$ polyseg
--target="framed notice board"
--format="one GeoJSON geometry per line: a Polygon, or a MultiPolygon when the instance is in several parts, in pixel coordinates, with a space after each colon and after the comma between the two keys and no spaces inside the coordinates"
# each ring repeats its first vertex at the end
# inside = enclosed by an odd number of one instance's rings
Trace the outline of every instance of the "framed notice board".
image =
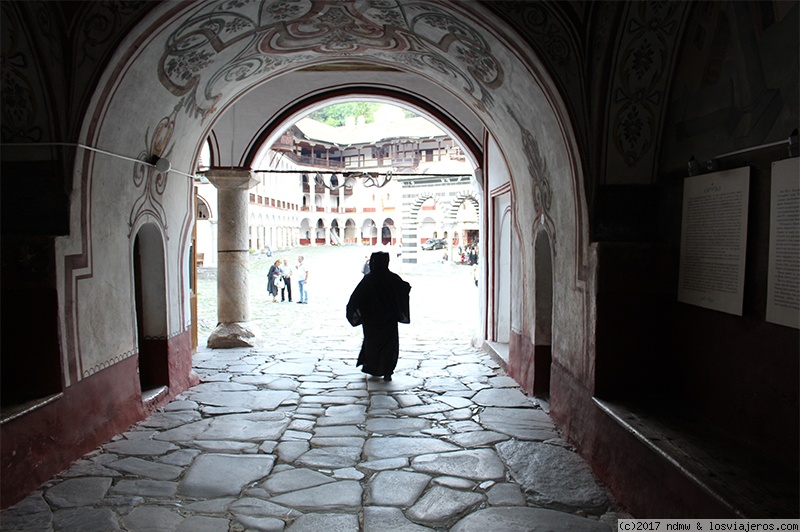
{"type": "Polygon", "coordinates": [[[746,250],[750,168],[744,167],[685,179],[684,184],[678,297],[679,301],[742,316],[742,309],[746,250]]]}

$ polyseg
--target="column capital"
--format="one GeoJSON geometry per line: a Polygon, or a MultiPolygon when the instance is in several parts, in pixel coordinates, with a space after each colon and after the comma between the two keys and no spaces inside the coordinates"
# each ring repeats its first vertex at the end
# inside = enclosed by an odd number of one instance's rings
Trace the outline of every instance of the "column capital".
{"type": "Polygon", "coordinates": [[[234,189],[247,190],[257,185],[259,181],[254,175],[252,169],[231,167],[224,168],[218,167],[212,167],[202,173],[217,189],[234,189]]]}

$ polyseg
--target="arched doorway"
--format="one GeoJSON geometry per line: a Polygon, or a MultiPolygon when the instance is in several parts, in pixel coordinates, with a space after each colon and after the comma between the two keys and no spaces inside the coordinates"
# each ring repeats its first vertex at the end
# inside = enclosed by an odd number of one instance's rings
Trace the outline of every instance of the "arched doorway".
{"type": "Polygon", "coordinates": [[[381,230],[381,244],[385,246],[388,245],[393,245],[396,243],[395,236],[395,231],[394,222],[390,217],[384,220],[381,230]]]}
{"type": "Polygon", "coordinates": [[[137,336],[139,363],[139,378],[143,399],[151,399],[169,385],[167,330],[167,310],[164,248],[161,233],[155,224],[147,223],[140,228],[134,240],[133,251],[133,261],[137,336]]]}
{"type": "Polygon", "coordinates": [[[533,374],[530,379],[533,393],[540,396],[549,394],[550,383],[550,372],[552,353],[553,293],[553,272],[552,249],[550,238],[546,230],[542,228],[536,233],[534,248],[534,260],[535,264],[534,281],[535,290],[534,295],[534,362],[532,368],[533,374]]]}

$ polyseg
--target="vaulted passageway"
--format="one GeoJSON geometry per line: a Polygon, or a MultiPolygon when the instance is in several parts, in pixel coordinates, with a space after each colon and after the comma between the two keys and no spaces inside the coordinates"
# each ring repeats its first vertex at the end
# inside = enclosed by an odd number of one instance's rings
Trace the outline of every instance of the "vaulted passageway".
{"type": "MultiPolygon", "coordinates": [[[[734,502],[664,462],[646,436],[634,437],[623,420],[630,408],[673,407],[653,382],[687,388],[680,415],[716,422],[724,438],[742,447],[765,446],[777,458],[767,471],[797,479],[797,330],[764,319],[763,305],[767,288],[769,192],[772,164],[787,156],[777,142],[797,125],[797,2],[633,2],[510,2],[266,0],[251,2],[209,1],[197,2],[2,2],[4,71],[4,96],[3,172],[3,234],[4,257],[15,257],[19,267],[4,270],[4,325],[43,324],[34,359],[47,366],[36,386],[15,388],[16,412],[2,418],[3,506],[25,494],[81,455],[197,382],[192,366],[191,282],[195,163],[207,139],[213,146],[213,170],[251,173],[257,146],[300,113],[334,97],[389,96],[421,110],[456,134],[474,159],[481,204],[481,269],[479,341],[502,349],[511,375],[530,394],[546,383],[553,419],[615,491],[642,514],[725,515],[738,511],[763,515],[763,505],[734,502]],[[752,165],[751,238],[748,242],[744,315],[730,316],[675,301],[682,187],[690,154],[723,153],[725,166],[752,165]],[[164,344],[168,390],[154,402],[143,403],[138,369],[148,358],[137,330],[135,239],[144,220],[163,238],[164,344]],[[6,302],[21,302],[16,286],[25,286],[32,302],[7,319],[6,302]],[[664,474],[666,488],[646,481],[650,467],[664,474]]],[[[38,376],[25,365],[28,345],[4,339],[3,380],[9,368],[24,380],[38,376]]],[[[303,229],[317,232],[317,219],[303,229]]]]}

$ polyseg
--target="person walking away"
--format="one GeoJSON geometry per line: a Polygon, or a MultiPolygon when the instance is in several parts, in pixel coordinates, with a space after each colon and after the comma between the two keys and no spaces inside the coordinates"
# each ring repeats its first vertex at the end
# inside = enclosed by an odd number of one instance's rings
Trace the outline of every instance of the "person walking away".
{"type": "Polygon", "coordinates": [[[288,301],[292,303],[292,297],[291,280],[292,270],[289,264],[287,259],[283,259],[283,261],[280,267],[280,271],[284,282],[284,286],[281,290],[281,300],[283,303],[286,299],[286,296],[288,296],[288,301]]]}
{"type": "Polygon", "coordinates": [[[298,256],[298,263],[295,267],[299,292],[299,301],[296,303],[307,304],[308,300],[307,284],[309,272],[307,266],[304,262],[304,256],[298,256]]]}
{"type": "Polygon", "coordinates": [[[369,256],[365,256],[365,261],[362,267],[361,271],[363,275],[370,273],[370,265],[369,267],[370,258],[369,256]]]}
{"type": "Polygon", "coordinates": [[[267,289],[268,293],[272,295],[273,299],[273,302],[277,302],[277,298],[278,290],[277,282],[281,275],[280,271],[280,267],[281,261],[277,259],[274,264],[270,266],[268,273],[268,282],[267,289]]]}
{"type": "Polygon", "coordinates": [[[399,276],[388,269],[390,257],[387,252],[375,252],[370,257],[370,272],[364,276],[354,290],[347,304],[346,317],[352,326],[362,325],[363,341],[356,365],[362,367],[362,371],[373,376],[383,376],[385,382],[391,381],[399,356],[399,348],[398,323],[410,323],[409,298],[411,286],[399,276]]]}

